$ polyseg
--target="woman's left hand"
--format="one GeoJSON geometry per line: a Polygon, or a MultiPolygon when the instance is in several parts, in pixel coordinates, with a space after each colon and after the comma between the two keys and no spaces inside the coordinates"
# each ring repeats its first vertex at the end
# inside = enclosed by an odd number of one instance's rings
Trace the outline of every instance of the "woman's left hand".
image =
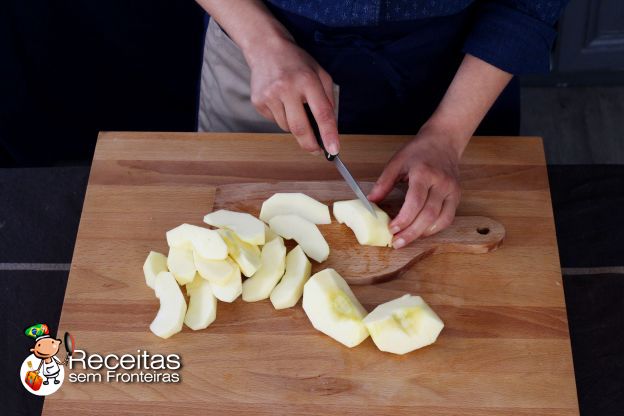
{"type": "Polygon", "coordinates": [[[392,189],[396,182],[407,181],[409,186],[404,203],[399,213],[389,224],[390,230],[394,234],[393,247],[400,248],[420,237],[434,234],[449,226],[453,221],[457,207],[460,201],[461,192],[458,179],[459,175],[459,160],[463,149],[463,145],[457,145],[463,140],[456,140],[451,135],[425,125],[413,140],[408,143],[394,155],[387,165],[368,196],[369,200],[377,202],[383,199],[392,189]]]}

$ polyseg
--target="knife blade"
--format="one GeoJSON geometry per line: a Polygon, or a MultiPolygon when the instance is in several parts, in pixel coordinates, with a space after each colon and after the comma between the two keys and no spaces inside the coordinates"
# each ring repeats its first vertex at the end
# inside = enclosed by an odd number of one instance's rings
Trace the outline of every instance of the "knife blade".
{"type": "Polygon", "coordinates": [[[319,146],[322,150],[327,160],[333,163],[347,184],[357,197],[374,217],[377,218],[374,208],[361,189],[359,185],[341,159],[338,154],[332,155],[327,151],[321,137],[318,125],[307,103],[304,104],[305,110],[316,140],[319,146]]]}

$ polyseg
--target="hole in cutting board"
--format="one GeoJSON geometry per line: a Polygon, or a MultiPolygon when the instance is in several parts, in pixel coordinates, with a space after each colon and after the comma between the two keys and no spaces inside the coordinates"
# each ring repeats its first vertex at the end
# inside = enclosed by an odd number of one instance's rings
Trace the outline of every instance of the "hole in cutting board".
{"type": "Polygon", "coordinates": [[[489,234],[490,230],[488,227],[479,227],[481,228],[477,228],[477,232],[482,235],[486,235],[489,234]]]}

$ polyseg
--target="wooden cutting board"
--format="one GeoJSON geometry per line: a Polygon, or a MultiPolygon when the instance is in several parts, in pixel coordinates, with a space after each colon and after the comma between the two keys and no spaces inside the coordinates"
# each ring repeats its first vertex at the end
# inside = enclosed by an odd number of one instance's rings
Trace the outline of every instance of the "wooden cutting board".
{"type": "MultiPolygon", "coordinates": [[[[239,299],[231,304],[219,302],[216,321],[206,330],[195,332],[187,329],[165,341],[147,331],[159,307],[152,290],[145,285],[141,268],[149,249],[167,253],[165,231],[185,222],[202,225],[203,215],[220,202],[223,189],[231,189],[227,198],[246,199],[250,183],[341,181],[334,167],[321,158],[303,154],[289,135],[162,133],[107,133],[101,133],[94,156],[59,326],[49,322],[54,333],[72,332],[79,348],[98,354],[136,353],[137,348],[160,354],[176,353],[182,357],[181,383],[72,383],[67,379],[60,390],[45,399],[44,416],[95,415],[328,415],[484,415],[563,416],[578,414],[573,366],[547,174],[540,138],[473,138],[460,165],[462,196],[458,216],[483,216],[505,225],[505,243],[496,251],[485,254],[447,253],[434,255],[412,265],[398,278],[380,284],[351,286],[366,310],[407,293],[422,295],[446,324],[436,344],[400,357],[378,351],[370,338],[351,350],[313,329],[300,305],[276,312],[269,301],[246,303],[239,299]]],[[[376,180],[386,162],[410,137],[396,136],[342,136],[341,156],[356,178],[364,183],[376,180]]]]}
{"type": "MultiPolygon", "coordinates": [[[[313,273],[326,268],[333,268],[351,284],[365,284],[380,283],[397,277],[415,263],[430,254],[454,252],[480,254],[495,250],[502,243],[505,233],[503,225],[487,217],[475,216],[464,216],[456,217],[454,223],[447,229],[435,235],[418,240],[400,250],[384,247],[375,247],[359,245],[352,231],[345,225],[338,223],[332,215],[332,223],[327,225],[318,225],[330,248],[330,254],[327,260],[320,264],[312,260],[313,273]]],[[[333,201],[355,198],[353,193],[343,181],[296,181],[290,182],[228,184],[217,187],[213,210],[226,209],[259,215],[262,202],[277,192],[302,192],[328,205],[331,212],[333,201]]],[[[404,193],[396,188],[379,206],[392,217],[397,214],[404,200],[404,193]]],[[[365,182],[359,184],[366,191],[372,187],[373,183],[365,182]]],[[[296,243],[287,241],[287,246],[290,250],[296,243]]]]}

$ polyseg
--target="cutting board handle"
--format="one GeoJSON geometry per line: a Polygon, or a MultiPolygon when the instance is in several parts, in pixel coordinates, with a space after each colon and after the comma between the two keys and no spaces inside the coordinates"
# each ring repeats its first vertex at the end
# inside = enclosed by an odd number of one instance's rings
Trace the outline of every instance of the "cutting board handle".
{"type": "MultiPolygon", "coordinates": [[[[346,256],[342,255],[342,261],[334,262],[331,256],[327,263],[333,263],[328,267],[335,267],[350,284],[359,285],[382,283],[396,278],[411,268],[413,264],[432,254],[451,253],[463,253],[478,254],[490,252],[498,248],[504,240],[505,234],[504,226],[491,218],[479,216],[460,216],[455,218],[453,224],[446,229],[434,235],[425,238],[419,239],[400,249],[371,247],[361,247],[358,261],[345,260],[346,256]]],[[[315,265],[320,268],[328,264],[315,265]]]]}
{"type": "Polygon", "coordinates": [[[415,252],[434,250],[431,254],[436,253],[468,253],[477,254],[490,252],[498,247],[502,242],[505,236],[505,229],[502,224],[490,218],[481,216],[460,216],[455,218],[453,224],[446,229],[432,236],[418,240],[406,248],[415,252]]]}

